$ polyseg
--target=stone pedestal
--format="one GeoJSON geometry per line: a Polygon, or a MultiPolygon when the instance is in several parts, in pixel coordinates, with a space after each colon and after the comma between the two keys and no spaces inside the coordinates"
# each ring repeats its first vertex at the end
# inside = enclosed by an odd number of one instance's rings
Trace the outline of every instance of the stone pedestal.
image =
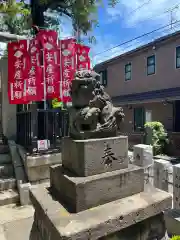
{"type": "Polygon", "coordinates": [[[171,195],[167,193],[149,186],[144,191],[144,170],[142,166],[128,165],[128,146],[126,137],[120,136],[120,137],[100,139],[82,140],[73,140],[69,138],[64,139],[62,157],[62,165],[56,165],[51,167],[50,174],[51,187],[49,189],[41,188],[32,189],[30,194],[32,203],[35,208],[34,222],[30,240],[61,240],[59,239],[76,240],[98,239],[107,240],[117,239],[126,240],[152,240],[156,239],[165,240],[166,230],[162,213],[166,208],[171,208],[172,202],[171,195]]]}
{"type": "Polygon", "coordinates": [[[64,168],[68,169],[73,172],[79,176],[88,176],[121,169],[128,167],[128,136],[118,136],[120,137],[104,138],[97,139],[79,140],[74,140],[68,137],[63,139],[62,144],[62,163],[64,168]]]}

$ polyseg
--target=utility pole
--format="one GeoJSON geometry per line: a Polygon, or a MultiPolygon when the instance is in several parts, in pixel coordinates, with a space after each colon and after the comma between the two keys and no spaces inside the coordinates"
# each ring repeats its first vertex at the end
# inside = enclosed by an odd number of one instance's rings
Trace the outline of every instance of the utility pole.
{"type": "Polygon", "coordinates": [[[173,29],[173,24],[178,20],[174,20],[174,16],[173,15],[175,10],[179,9],[179,5],[177,5],[172,8],[167,11],[170,12],[170,19],[171,29],[173,29]]]}

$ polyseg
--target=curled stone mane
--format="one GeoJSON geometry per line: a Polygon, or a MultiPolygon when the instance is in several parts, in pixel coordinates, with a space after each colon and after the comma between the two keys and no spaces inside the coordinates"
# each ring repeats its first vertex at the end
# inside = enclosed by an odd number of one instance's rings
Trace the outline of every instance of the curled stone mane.
{"type": "Polygon", "coordinates": [[[72,82],[72,104],[73,106],[70,112],[70,136],[76,139],[84,139],[91,138],[108,137],[117,136],[117,133],[120,128],[120,124],[124,118],[123,108],[119,107],[114,107],[111,100],[110,96],[106,93],[104,88],[98,79],[99,75],[95,72],[90,70],[83,70],[79,71],[75,74],[75,78],[72,82]]]}
{"type": "Polygon", "coordinates": [[[75,75],[75,80],[81,80],[90,78],[95,79],[95,78],[101,76],[95,72],[91,70],[80,70],[82,71],[77,71],[75,75]]]}

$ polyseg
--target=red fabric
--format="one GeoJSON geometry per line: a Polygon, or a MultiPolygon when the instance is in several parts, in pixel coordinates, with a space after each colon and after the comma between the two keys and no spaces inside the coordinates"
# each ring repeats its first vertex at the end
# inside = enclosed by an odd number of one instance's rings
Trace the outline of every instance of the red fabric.
{"type": "Polygon", "coordinates": [[[58,35],[56,31],[52,30],[41,30],[39,31],[37,36],[43,48],[44,48],[47,43],[51,43],[54,47],[58,47],[57,46],[58,35]]]}
{"type": "Polygon", "coordinates": [[[75,73],[76,69],[76,52],[75,39],[65,39],[67,40],[63,40],[59,41],[60,48],[61,50],[60,64],[61,68],[60,69],[61,73],[60,92],[60,97],[64,103],[71,102],[72,100],[70,94],[70,89],[71,83],[74,78],[75,73]]]}
{"type": "Polygon", "coordinates": [[[24,97],[24,82],[27,77],[28,73],[29,59],[27,49],[27,41],[25,40],[21,40],[17,42],[8,43],[8,95],[10,104],[23,104],[27,103],[27,102],[24,97]]]}
{"type": "Polygon", "coordinates": [[[87,46],[82,45],[80,44],[76,44],[77,60],[77,70],[84,70],[82,69],[90,70],[90,61],[89,54],[90,48],[87,46]]]}
{"type": "Polygon", "coordinates": [[[28,73],[28,75],[25,82],[25,97],[26,101],[42,101],[44,98],[44,93],[43,76],[41,64],[42,53],[40,47],[39,39],[37,37],[31,40],[30,39],[29,49],[30,67],[28,73]]]}
{"type": "Polygon", "coordinates": [[[43,39],[42,37],[44,56],[44,73],[46,88],[46,97],[47,99],[58,98],[60,95],[60,74],[59,55],[59,50],[57,44],[57,33],[53,31],[46,31],[41,35],[45,37],[43,39]]]}

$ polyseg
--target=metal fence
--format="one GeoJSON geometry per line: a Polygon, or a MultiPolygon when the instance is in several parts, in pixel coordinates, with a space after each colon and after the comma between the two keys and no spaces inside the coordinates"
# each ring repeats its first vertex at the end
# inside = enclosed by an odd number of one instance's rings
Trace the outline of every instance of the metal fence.
{"type": "Polygon", "coordinates": [[[69,116],[68,111],[64,110],[57,109],[53,109],[51,110],[43,110],[29,111],[25,111],[17,112],[17,140],[16,138],[17,143],[23,146],[28,150],[32,152],[36,152],[38,151],[37,146],[37,141],[40,140],[44,140],[46,139],[50,141],[50,145],[49,149],[55,149],[60,147],[61,145],[61,141],[62,137],[67,136],[68,136],[69,132],[69,116]]]}

